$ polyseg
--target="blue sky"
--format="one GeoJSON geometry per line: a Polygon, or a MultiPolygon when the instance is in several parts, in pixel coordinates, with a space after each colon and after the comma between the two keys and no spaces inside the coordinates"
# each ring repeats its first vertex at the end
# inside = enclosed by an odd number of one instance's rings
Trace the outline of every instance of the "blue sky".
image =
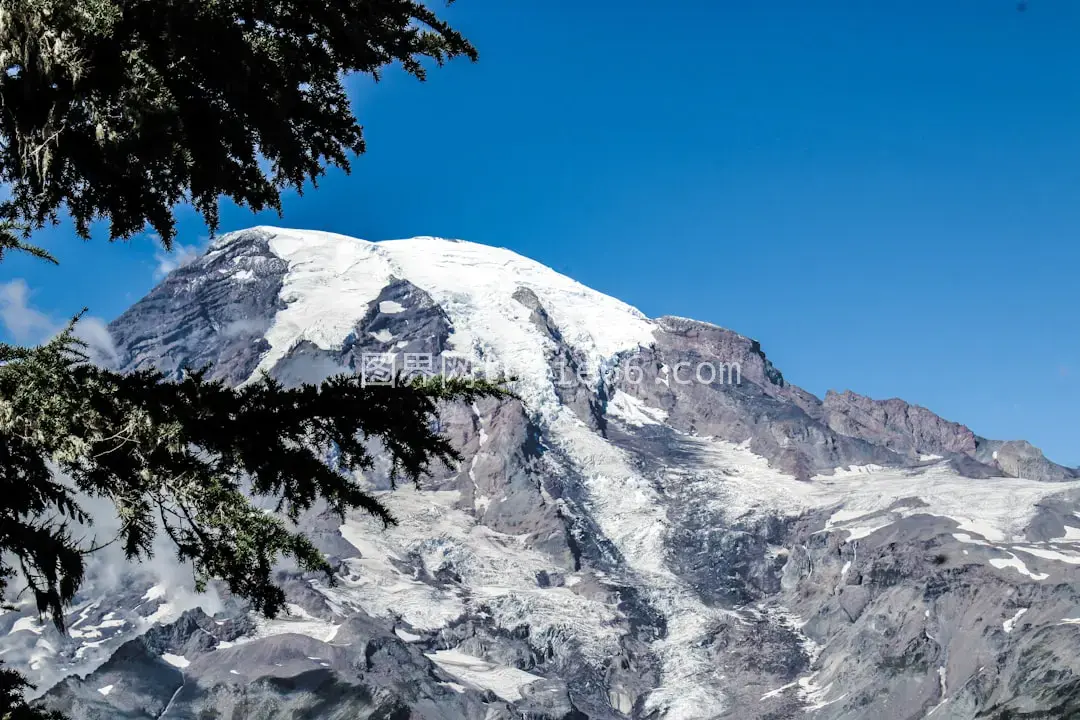
{"type": "MultiPolygon", "coordinates": [[[[374,239],[430,234],[511,247],[654,315],[677,314],[715,322],[758,339],[788,379],[820,395],[831,387],[920,403],[991,438],[1028,438],[1058,461],[1080,465],[1080,242],[1080,4],[1072,0],[1031,0],[1025,13],[1011,0],[772,0],[768,2],[461,0],[446,14],[479,46],[481,63],[460,62],[434,72],[424,85],[392,72],[379,84],[357,81],[352,89],[370,146],[350,177],[332,174],[316,193],[286,199],[284,219],[226,208],[223,231],[264,223],[329,230],[374,239]]],[[[77,241],[64,225],[39,237],[63,261],[59,269],[16,258],[0,264],[0,283],[22,278],[27,286],[6,284],[0,303],[40,313],[3,333],[28,338],[84,305],[109,320],[153,286],[160,259],[146,237],[124,245],[77,241]]],[[[189,213],[182,213],[180,243],[197,246],[206,229],[189,213]]]]}

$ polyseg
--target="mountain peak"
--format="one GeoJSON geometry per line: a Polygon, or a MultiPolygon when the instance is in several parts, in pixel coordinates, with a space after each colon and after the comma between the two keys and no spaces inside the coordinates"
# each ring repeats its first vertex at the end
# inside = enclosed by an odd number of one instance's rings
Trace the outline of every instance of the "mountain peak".
{"type": "Polygon", "coordinates": [[[429,237],[374,242],[328,233],[262,226],[221,237],[198,261],[178,269],[110,325],[123,372],[153,366],[167,373],[209,365],[212,377],[240,386],[262,369],[286,385],[319,381],[340,372],[366,372],[370,356],[397,361],[461,357],[483,372],[516,376],[516,398],[440,405],[438,425],[462,461],[434,468],[419,486],[393,490],[385,455],[356,480],[385,501],[400,523],[386,530],[366,516],[312,512],[297,521],[338,569],[335,586],[283,565],[277,576],[291,603],[289,616],[255,622],[227,596],[211,606],[187,587],[191,570],[169,566],[165,552],[115,586],[115,564],[90,577],[63,639],[34,619],[32,607],[0,615],[0,654],[30,666],[42,686],[68,675],[48,696],[62,709],[91,708],[76,720],[117,716],[131,708],[156,708],[155,715],[200,717],[236,700],[275,713],[364,718],[437,706],[441,717],[627,718],[800,717],[812,709],[821,718],[886,717],[896,706],[929,714],[948,697],[987,713],[1001,704],[994,687],[1036,694],[1063,671],[1060,623],[1076,614],[1071,588],[1080,562],[1079,484],[1054,466],[1029,444],[992,442],[903,400],[876,401],[853,393],[829,393],[823,401],[785,381],[755,340],[710,323],[667,317],[651,320],[635,309],[507,249],[429,237]],[[1003,642],[1023,642],[1035,665],[1016,676],[1009,664],[967,662],[999,654],[1003,642]],[[1029,600],[1039,631],[1009,633],[1020,613],[1016,598],[1029,600]],[[914,648],[931,648],[936,661],[896,664],[914,648]]]}

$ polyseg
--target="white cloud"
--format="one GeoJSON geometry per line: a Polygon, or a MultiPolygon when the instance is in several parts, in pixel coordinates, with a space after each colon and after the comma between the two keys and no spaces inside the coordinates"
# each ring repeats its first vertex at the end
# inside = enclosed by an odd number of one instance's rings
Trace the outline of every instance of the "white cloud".
{"type": "Polygon", "coordinates": [[[155,254],[155,258],[158,263],[154,276],[159,280],[175,270],[185,266],[197,259],[202,254],[202,248],[198,245],[191,245],[175,244],[171,252],[166,253],[160,251],[155,254]]]}
{"type": "Polygon", "coordinates": [[[266,320],[260,319],[243,318],[228,323],[220,329],[219,334],[224,337],[229,338],[238,337],[244,335],[259,335],[265,333],[268,329],[266,320]]]}
{"type": "Polygon", "coordinates": [[[152,545],[152,554],[137,563],[128,562],[121,543],[112,542],[119,536],[122,526],[114,502],[108,498],[87,495],[80,492],[76,494],[78,504],[92,519],[92,525],[72,524],[73,533],[88,546],[98,546],[102,548],[86,556],[86,572],[79,594],[85,597],[97,598],[115,594],[121,587],[130,586],[133,582],[163,586],[170,606],[176,615],[195,607],[201,607],[210,614],[220,611],[225,605],[212,584],[203,594],[195,591],[193,567],[191,561],[179,561],[175,545],[158,522],[152,545]]]}
{"type": "MultiPolygon", "coordinates": [[[[65,328],[68,320],[60,321],[33,307],[29,303],[31,292],[25,280],[18,278],[6,283],[0,283],[0,321],[14,342],[23,345],[37,345],[51,338],[65,328]]],[[[109,365],[116,361],[117,355],[114,343],[103,320],[92,316],[83,316],[76,325],[74,335],[87,344],[86,351],[90,360],[96,364],[109,365]]]]}
{"type": "Polygon", "coordinates": [[[108,331],[106,323],[102,319],[91,316],[84,316],[75,326],[74,334],[87,345],[86,350],[90,360],[96,364],[108,366],[113,366],[118,361],[118,356],[113,339],[108,331]]]}
{"type": "Polygon", "coordinates": [[[29,306],[30,292],[26,281],[20,278],[0,285],[0,320],[14,341],[21,344],[35,344],[51,336],[59,329],[54,321],[45,314],[29,306]]]}

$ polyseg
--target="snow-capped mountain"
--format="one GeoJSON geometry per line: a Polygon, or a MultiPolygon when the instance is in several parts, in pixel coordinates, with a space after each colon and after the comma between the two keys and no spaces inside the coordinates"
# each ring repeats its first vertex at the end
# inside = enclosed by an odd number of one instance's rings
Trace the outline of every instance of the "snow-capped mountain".
{"type": "Polygon", "coordinates": [[[65,638],[26,611],[0,615],[0,657],[40,680],[47,701],[77,718],[595,718],[934,718],[1067,717],[1080,711],[1080,572],[1080,472],[1052,463],[1028,443],[992,441],[902,400],[876,401],[848,392],[820,399],[788,383],[753,340],[714,325],[673,317],[655,319],[508,250],[430,237],[372,243],[332,234],[261,227],[221,237],[198,261],[177,270],[109,326],[123,370],[154,366],[168,372],[210,364],[214,376],[239,384],[265,371],[287,383],[312,382],[346,370],[380,381],[389,367],[417,372],[482,372],[515,377],[518,400],[446,406],[440,423],[466,459],[416,487],[390,491],[385,467],[363,478],[382,493],[401,524],[386,530],[368,518],[311,512],[302,523],[338,567],[339,584],[281,567],[293,612],[272,622],[252,615],[220,589],[199,596],[164,547],[153,564],[131,569],[107,555],[97,557],[65,638]]]}

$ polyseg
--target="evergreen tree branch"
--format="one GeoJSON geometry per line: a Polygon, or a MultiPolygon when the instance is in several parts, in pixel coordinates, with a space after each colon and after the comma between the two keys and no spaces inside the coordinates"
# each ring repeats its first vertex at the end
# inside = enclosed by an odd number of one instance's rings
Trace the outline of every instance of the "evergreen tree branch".
{"type": "Polygon", "coordinates": [[[132,560],[151,556],[155,534],[164,530],[176,544],[182,559],[192,561],[200,588],[213,577],[223,579],[233,592],[270,617],[280,611],[285,597],[272,583],[272,568],[280,557],[292,557],[304,570],[330,572],[325,557],[291,525],[320,498],[332,512],[365,511],[389,525],[395,521],[387,509],[355,476],[372,467],[370,440],[386,449],[396,473],[417,482],[436,463],[455,463],[461,455],[432,427],[440,402],[508,395],[501,385],[465,380],[403,382],[397,388],[365,386],[357,376],[341,375],[316,385],[287,388],[268,377],[238,389],[207,379],[205,371],[191,372],[182,381],[169,381],[155,370],[123,375],[87,363],[70,328],[40,349],[0,348],[0,439],[0,512],[5,520],[0,547],[18,559],[40,610],[63,628],[63,611],[82,579],[84,547],[71,536],[71,524],[91,522],[76,502],[74,492],[111,499],[121,520],[120,540],[132,560]],[[253,502],[261,497],[276,501],[282,516],[265,513],[253,502]],[[71,479],[72,488],[57,480],[51,467],[71,479]],[[334,467],[324,460],[335,449],[334,467]],[[49,512],[57,513],[56,520],[41,520],[49,512]]]}
{"type": "Polygon", "coordinates": [[[26,702],[23,697],[25,692],[35,688],[16,671],[5,668],[0,663],[0,720],[66,720],[60,712],[49,711],[26,702]]]}
{"type": "Polygon", "coordinates": [[[27,231],[27,227],[10,220],[0,220],[0,262],[7,252],[16,251],[24,252],[30,255],[54,264],[58,264],[56,258],[42,248],[27,243],[24,238],[27,231]]]}
{"type": "Polygon", "coordinates": [[[150,226],[169,248],[176,232],[172,207],[185,202],[194,206],[214,232],[218,223],[221,196],[256,211],[281,208],[281,190],[315,185],[329,166],[349,171],[351,158],[365,151],[364,135],[345,92],[345,78],[358,72],[378,79],[386,68],[397,64],[418,80],[426,79],[426,64],[440,65],[453,58],[477,59],[475,48],[423,3],[412,0],[362,0],[251,2],[241,0],[0,0],[0,181],[12,185],[12,197],[0,209],[0,217],[21,220],[32,230],[57,219],[61,210],[70,214],[80,235],[88,237],[92,221],[108,220],[111,239],[128,238],[150,226]]]}
{"type": "MultiPolygon", "coordinates": [[[[216,232],[222,196],[254,210],[281,209],[281,191],[315,185],[328,168],[350,169],[350,160],[365,150],[362,128],[349,103],[343,80],[356,72],[376,79],[395,63],[421,81],[429,65],[478,56],[467,40],[417,0],[286,0],[271,3],[223,0],[0,0],[0,180],[11,193],[0,205],[0,262],[11,252],[25,252],[55,264],[53,256],[28,242],[31,233],[67,213],[84,239],[97,219],[109,222],[110,239],[128,238],[150,226],[168,250],[175,236],[174,206],[189,202],[216,232]]],[[[99,548],[72,533],[92,522],[76,501],[81,496],[107,498],[120,518],[119,541],[130,559],[150,556],[155,536],[164,531],[193,564],[197,584],[219,578],[269,616],[280,610],[285,597],[272,583],[271,568],[280,557],[291,556],[304,569],[328,571],[325,560],[294,527],[299,515],[321,499],[340,514],[359,509],[392,524],[390,513],[355,477],[374,465],[367,444],[382,445],[391,457],[394,476],[417,480],[437,462],[453,462],[459,456],[431,424],[440,402],[506,394],[499,385],[413,382],[397,389],[366,388],[354,378],[333,378],[320,386],[286,389],[266,378],[239,390],[207,381],[199,372],[177,383],[151,372],[120,375],[93,367],[71,328],[39,349],[0,345],[0,593],[21,573],[39,609],[63,629],[63,610],[82,581],[84,555],[99,548]],[[275,502],[281,516],[261,512],[249,494],[275,502]],[[334,450],[333,466],[323,461],[334,450]]],[[[56,720],[60,717],[23,701],[29,685],[18,673],[0,666],[0,720],[56,720]]]]}

